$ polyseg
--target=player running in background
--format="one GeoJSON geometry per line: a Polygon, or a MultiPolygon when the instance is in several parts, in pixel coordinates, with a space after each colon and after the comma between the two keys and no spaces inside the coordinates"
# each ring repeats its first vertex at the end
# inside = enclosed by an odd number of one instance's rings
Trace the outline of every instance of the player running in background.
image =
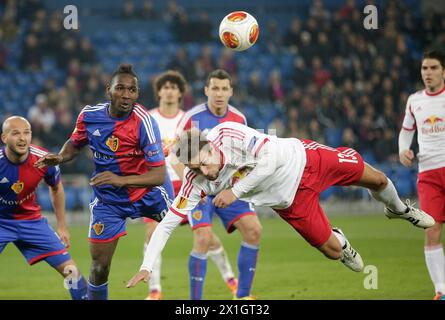
{"type": "Polygon", "coordinates": [[[188,182],[181,190],[163,220],[156,229],[149,244],[144,261],[139,272],[128,282],[127,287],[132,287],[138,282],[149,277],[154,261],[161,251],[173,230],[199,201],[202,195],[216,195],[212,202],[217,208],[225,208],[240,198],[259,206],[267,206],[272,208],[313,246],[330,259],[339,259],[349,268],[357,272],[362,271],[364,264],[358,252],[354,250],[340,229],[332,228],[319,203],[319,196],[322,191],[333,185],[354,185],[368,188],[372,197],[386,205],[385,214],[392,218],[406,219],[417,227],[426,228],[434,225],[434,219],[419,209],[401,201],[393,184],[384,174],[365,163],[357,152],[350,148],[332,148],[313,141],[291,138],[285,139],[263,134],[244,125],[232,122],[227,122],[214,127],[205,138],[197,129],[186,131],[180,136],[175,147],[178,158],[188,167],[185,173],[188,182]]]}
{"type": "Polygon", "coordinates": [[[84,146],[88,145],[92,151],[95,164],[95,170],[90,181],[93,188],[93,193],[90,205],[91,214],[89,230],[90,252],[92,259],[88,284],[88,295],[91,300],[108,298],[108,279],[112,258],[119,239],[126,234],[126,218],[138,218],[145,215],[157,221],[162,219],[171,203],[173,188],[166,172],[165,161],[158,125],[145,108],[136,102],[139,94],[138,79],[131,65],[120,65],[112,75],[107,91],[111,101],[93,106],[86,106],[78,116],[76,127],[70,138],[64,145],[58,154],[49,154],[41,158],[36,164],[38,168],[57,165],[73,159],[84,146]]]}
{"type": "Polygon", "coordinates": [[[410,147],[413,139],[414,133],[417,129],[419,150],[417,157],[419,161],[419,171],[417,184],[420,204],[421,209],[427,212],[436,220],[436,224],[425,231],[425,248],[424,248],[426,264],[436,292],[435,299],[445,300],[445,267],[443,247],[441,241],[442,225],[445,220],[445,98],[445,53],[438,51],[426,51],[423,56],[421,68],[421,74],[425,89],[410,95],[407,101],[405,115],[402,128],[399,135],[399,154],[401,163],[407,167],[411,167],[414,162],[415,156],[410,147]]]}
{"type": "Polygon", "coordinates": [[[44,260],[65,278],[65,287],[69,289],[72,299],[76,300],[87,299],[87,285],[83,275],[79,272],[75,263],[71,258],[66,249],[70,246],[70,236],[65,224],[65,195],[61,180],[59,167],[40,169],[34,168],[34,163],[41,157],[47,154],[46,150],[31,144],[32,132],[29,122],[24,118],[17,116],[12,116],[4,121],[2,127],[2,141],[5,146],[0,149],[0,254],[10,241],[20,250],[30,265],[44,260]],[[42,178],[49,186],[51,201],[57,221],[57,234],[42,215],[36,197],[36,189],[42,178]]]}
{"type": "MultiPolygon", "coordinates": [[[[218,267],[224,280],[238,298],[249,297],[255,270],[261,234],[261,225],[251,204],[243,201],[237,201],[227,208],[216,208],[212,202],[213,198],[211,195],[198,204],[188,217],[194,234],[194,244],[189,260],[190,286],[190,296],[192,300],[202,299],[202,294],[207,265],[207,256],[211,257],[218,267]],[[238,289],[235,277],[221,242],[212,230],[212,219],[214,212],[220,217],[226,229],[230,233],[237,229],[241,232],[242,240],[238,256],[238,289]]],[[[221,123],[228,121],[233,121],[246,124],[246,119],[242,113],[228,103],[233,93],[232,81],[230,76],[226,71],[218,69],[209,74],[206,81],[205,92],[207,102],[193,108],[186,113],[178,127],[178,134],[193,127],[206,132],[221,123]]],[[[190,176],[184,176],[184,190],[188,191],[190,184],[190,176]]]]}

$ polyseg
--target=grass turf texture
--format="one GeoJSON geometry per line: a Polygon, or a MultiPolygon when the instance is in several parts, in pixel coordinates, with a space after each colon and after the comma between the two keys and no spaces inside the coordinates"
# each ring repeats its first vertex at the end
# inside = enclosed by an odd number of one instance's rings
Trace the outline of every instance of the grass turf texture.
{"type": "MultiPolygon", "coordinates": [[[[423,230],[411,226],[407,221],[389,221],[382,215],[330,217],[332,225],[340,227],[345,233],[354,248],[361,252],[365,265],[373,265],[377,267],[378,275],[378,290],[368,290],[364,288],[364,281],[369,274],[352,272],[338,261],[329,260],[309,245],[281,219],[262,219],[263,235],[253,287],[252,293],[260,299],[423,299],[432,299],[434,292],[424,261],[423,246],[423,230]]],[[[64,289],[61,276],[43,261],[30,267],[13,244],[9,244],[0,256],[0,299],[69,299],[69,293],[64,289]]],[[[144,225],[128,223],[127,227],[128,235],[120,239],[113,261],[109,281],[109,299],[144,299],[147,294],[147,286],[144,282],[131,289],[124,288],[126,283],[138,269],[142,261],[142,252],[144,236],[144,225]]],[[[162,285],[165,299],[189,299],[188,257],[192,244],[192,233],[188,225],[177,228],[168,242],[163,254],[162,285]]],[[[69,251],[87,277],[90,261],[88,243],[86,239],[87,227],[75,226],[70,228],[72,246],[69,251]]],[[[205,282],[204,299],[228,299],[232,298],[213,262],[209,258],[207,276],[205,282]]],[[[220,222],[215,220],[214,229],[223,242],[235,272],[240,239],[238,231],[228,236],[221,226],[220,222]]]]}

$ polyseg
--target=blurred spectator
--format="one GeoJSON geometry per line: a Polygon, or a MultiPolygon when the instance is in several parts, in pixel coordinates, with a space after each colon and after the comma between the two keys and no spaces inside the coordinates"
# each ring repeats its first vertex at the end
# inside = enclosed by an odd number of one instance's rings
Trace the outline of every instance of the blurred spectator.
{"type": "Polygon", "coordinates": [[[44,94],[38,94],[35,100],[35,104],[29,110],[27,117],[31,124],[33,129],[33,133],[38,137],[42,138],[46,134],[50,132],[55,122],[55,115],[53,110],[49,107],[48,102],[47,96],[44,94]]]}
{"type": "Polygon", "coordinates": [[[269,100],[268,92],[267,91],[263,84],[263,82],[261,78],[261,73],[257,70],[253,71],[249,74],[249,76],[247,86],[247,93],[250,97],[252,99],[256,101],[264,101],[262,102],[269,100]]]}
{"type": "Polygon", "coordinates": [[[3,36],[2,30],[0,30],[0,70],[5,70],[7,66],[8,52],[7,48],[6,47],[2,42],[3,36]]]}
{"type": "Polygon", "coordinates": [[[137,18],[137,15],[135,5],[133,1],[131,0],[125,0],[124,3],[123,7],[122,16],[123,19],[127,19],[129,20],[137,18]]]}
{"type": "Polygon", "coordinates": [[[194,66],[192,62],[189,57],[187,50],[183,47],[180,47],[176,52],[175,56],[169,63],[167,67],[167,69],[175,70],[178,71],[183,74],[183,76],[188,80],[186,81],[193,82],[196,78],[195,71],[193,67],[194,66]]]}
{"type": "Polygon", "coordinates": [[[82,64],[91,65],[97,62],[96,55],[94,48],[92,46],[91,42],[88,38],[84,37],[83,37],[80,42],[79,49],[77,54],[77,58],[79,59],[82,64]]]}
{"type": "Polygon", "coordinates": [[[40,70],[42,61],[42,54],[41,49],[39,45],[37,37],[33,33],[26,36],[22,54],[20,64],[21,69],[33,71],[40,70]]]}
{"type": "Polygon", "coordinates": [[[141,14],[141,18],[150,20],[154,20],[158,19],[158,14],[156,11],[154,4],[152,0],[144,0],[142,9],[141,14]]]}
{"type": "Polygon", "coordinates": [[[234,52],[230,49],[224,48],[221,55],[219,60],[218,61],[218,68],[222,69],[228,72],[232,77],[237,75],[238,73],[238,64],[234,56],[234,52]]]}
{"type": "Polygon", "coordinates": [[[312,80],[316,85],[319,89],[321,89],[331,77],[331,73],[326,69],[323,67],[321,59],[317,56],[315,56],[312,60],[312,80]]]}
{"type": "Polygon", "coordinates": [[[15,17],[12,11],[7,11],[3,16],[1,19],[0,26],[0,30],[3,34],[3,40],[5,43],[9,43],[13,42],[16,38],[19,28],[17,24],[16,25],[15,17]]]}
{"type": "Polygon", "coordinates": [[[289,29],[287,30],[285,34],[283,43],[285,46],[298,48],[300,46],[300,42],[302,29],[302,23],[300,19],[296,17],[294,17],[291,22],[289,29]]]}
{"type": "Polygon", "coordinates": [[[270,74],[269,78],[268,87],[268,99],[275,102],[283,102],[285,97],[285,92],[282,83],[281,75],[279,70],[278,69],[274,69],[270,74]]]}

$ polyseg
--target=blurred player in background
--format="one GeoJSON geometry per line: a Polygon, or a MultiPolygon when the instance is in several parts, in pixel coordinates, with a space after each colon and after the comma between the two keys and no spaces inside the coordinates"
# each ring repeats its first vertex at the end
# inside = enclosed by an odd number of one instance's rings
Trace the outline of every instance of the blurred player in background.
{"type": "MultiPolygon", "coordinates": [[[[190,295],[192,300],[201,299],[207,265],[207,256],[211,257],[218,267],[227,285],[238,298],[249,297],[256,265],[261,233],[261,225],[252,205],[243,201],[237,201],[227,208],[217,208],[212,204],[213,197],[209,196],[201,201],[188,217],[194,234],[194,245],[189,259],[190,287],[190,295]],[[214,212],[220,217],[228,233],[238,229],[243,237],[238,257],[238,266],[239,274],[237,282],[221,242],[212,230],[212,220],[214,212]]],[[[205,92],[207,99],[206,103],[196,106],[187,112],[178,126],[178,135],[194,126],[202,131],[206,132],[221,123],[228,121],[232,121],[246,124],[246,118],[241,112],[229,104],[229,100],[233,94],[232,80],[230,75],[224,70],[218,69],[209,74],[206,81],[205,92]]],[[[184,176],[184,190],[187,191],[190,186],[190,176],[184,176]]]]}
{"type": "Polygon", "coordinates": [[[205,136],[195,128],[183,133],[179,138],[174,151],[187,168],[185,172],[189,184],[182,188],[163,220],[157,227],[147,248],[147,254],[139,272],[128,282],[127,287],[132,287],[139,281],[148,278],[154,262],[174,229],[179,223],[184,215],[188,214],[200,200],[202,195],[216,195],[211,202],[218,208],[226,208],[239,199],[245,200],[259,206],[267,206],[272,208],[313,246],[330,259],[340,259],[344,265],[356,272],[363,271],[364,264],[358,252],[354,250],[340,229],[332,228],[319,203],[319,194],[332,185],[355,185],[367,188],[373,198],[385,204],[385,213],[388,217],[408,220],[417,227],[426,228],[434,225],[434,219],[419,209],[401,201],[393,184],[383,173],[369,166],[355,150],[350,148],[332,148],[313,141],[291,138],[286,139],[264,134],[239,123],[227,122],[215,127],[205,136]]]}
{"type": "MultiPolygon", "coordinates": [[[[173,186],[175,197],[181,188],[182,175],[184,167],[177,162],[173,165],[171,159],[173,155],[169,155],[169,150],[175,139],[175,135],[178,124],[184,115],[184,111],[180,109],[180,104],[186,88],[186,81],[182,75],[176,71],[168,71],[159,75],[155,80],[153,84],[153,88],[154,94],[159,101],[159,107],[149,110],[151,115],[157,122],[159,126],[162,142],[164,154],[167,157],[166,162],[167,170],[173,186]]],[[[146,300],[158,300],[162,299],[161,277],[161,256],[159,256],[149,282],[149,294],[146,300]]],[[[149,218],[143,218],[146,225],[146,242],[144,246],[144,252],[152,234],[158,223],[157,221],[149,218]]]]}
{"type": "Polygon", "coordinates": [[[44,260],[65,278],[65,287],[69,289],[72,299],[76,300],[87,299],[87,285],[83,275],[79,272],[75,263],[70,256],[66,249],[70,246],[70,236],[65,223],[65,196],[63,186],[60,177],[60,170],[58,166],[49,168],[38,169],[33,165],[39,158],[47,154],[46,150],[31,144],[32,132],[29,122],[24,118],[17,116],[11,116],[4,121],[2,127],[2,141],[5,146],[0,149],[0,254],[9,242],[13,242],[25,257],[30,265],[44,260]],[[49,186],[51,201],[57,221],[57,233],[52,229],[47,220],[42,216],[41,209],[37,202],[36,191],[38,185],[43,179],[49,186]]]}
{"type": "Polygon", "coordinates": [[[157,123],[144,107],[136,102],[139,94],[138,79],[131,65],[120,65],[112,75],[107,91],[110,102],[85,107],[78,116],[76,127],[70,138],[64,145],[58,154],[48,154],[36,162],[37,167],[52,166],[69,161],[78,155],[82,148],[88,144],[92,151],[95,164],[95,170],[90,182],[93,188],[92,200],[90,204],[91,215],[89,230],[90,252],[92,260],[88,285],[88,295],[91,300],[108,299],[108,277],[113,255],[120,237],[126,235],[126,218],[138,218],[145,215],[157,221],[162,219],[171,203],[173,189],[166,170],[161,138],[157,123]]]}
{"type": "Polygon", "coordinates": [[[419,150],[417,157],[419,161],[419,171],[417,185],[420,204],[421,209],[427,212],[436,220],[436,224],[425,231],[425,256],[426,264],[436,292],[435,299],[445,300],[445,267],[443,247],[441,241],[442,225],[445,220],[445,86],[444,82],[445,74],[445,53],[437,50],[432,50],[424,53],[421,68],[421,74],[425,89],[410,95],[407,101],[403,126],[399,135],[399,151],[400,161],[404,166],[409,167],[413,165],[415,157],[411,145],[415,131],[417,130],[419,150]]]}

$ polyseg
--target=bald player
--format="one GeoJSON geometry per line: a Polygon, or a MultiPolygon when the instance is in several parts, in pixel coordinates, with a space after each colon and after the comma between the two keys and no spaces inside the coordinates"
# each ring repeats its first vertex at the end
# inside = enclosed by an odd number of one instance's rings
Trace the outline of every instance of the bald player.
{"type": "Polygon", "coordinates": [[[46,167],[42,169],[38,169],[33,165],[38,159],[48,152],[43,148],[31,145],[32,133],[31,126],[25,118],[17,116],[13,116],[6,119],[3,124],[1,138],[4,146],[0,148],[0,254],[10,241],[19,249],[27,261],[31,265],[44,260],[64,277],[65,286],[74,300],[87,299],[87,288],[85,280],[67,251],[70,244],[70,236],[66,226],[64,214],[65,206],[65,198],[63,186],[60,177],[60,169],[56,167],[46,167]],[[49,185],[50,195],[57,221],[57,233],[52,229],[47,220],[41,213],[41,209],[36,200],[36,189],[42,178],[49,185]]]}

